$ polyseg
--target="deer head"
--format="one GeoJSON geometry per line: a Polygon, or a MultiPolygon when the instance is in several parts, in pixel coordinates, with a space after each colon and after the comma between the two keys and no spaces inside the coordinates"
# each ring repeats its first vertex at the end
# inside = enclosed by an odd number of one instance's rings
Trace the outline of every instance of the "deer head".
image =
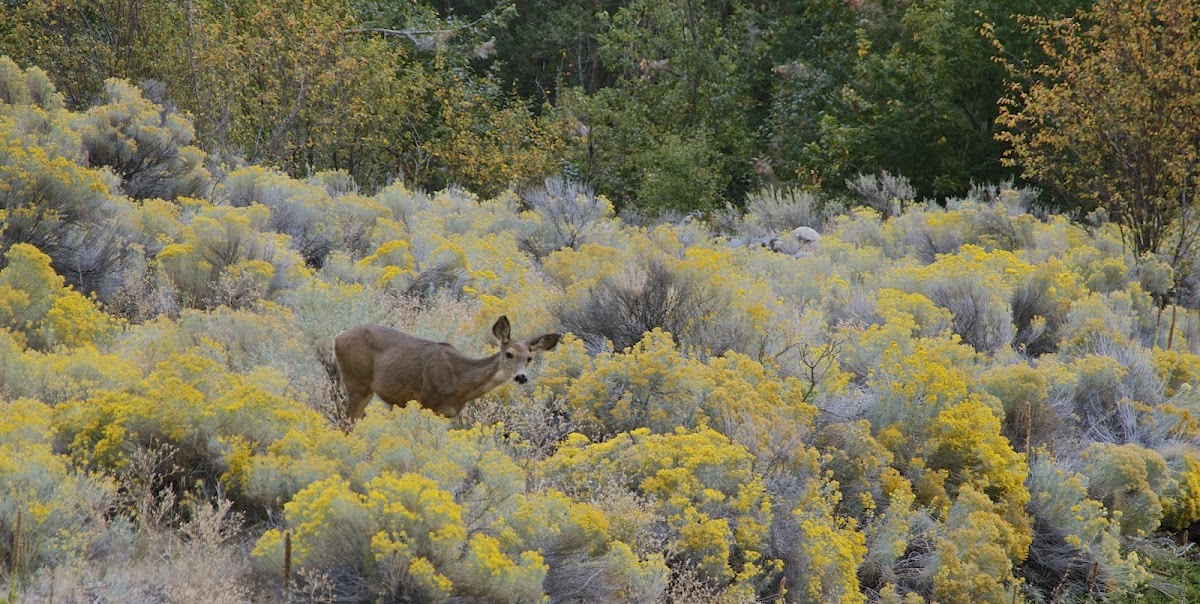
{"type": "Polygon", "coordinates": [[[560,334],[554,333],[546,334],[524,342],[511,339],[511,329],[510,324],[506,316],[501,316],[494,324],[491,331],[491,342],[500,348],[499,359],[501,370],[505,375],[510,376],[518,384],[528,383],[527,366],[533,359],[533,353],[553,349],[557,344],[560,338],[560,334]]]}

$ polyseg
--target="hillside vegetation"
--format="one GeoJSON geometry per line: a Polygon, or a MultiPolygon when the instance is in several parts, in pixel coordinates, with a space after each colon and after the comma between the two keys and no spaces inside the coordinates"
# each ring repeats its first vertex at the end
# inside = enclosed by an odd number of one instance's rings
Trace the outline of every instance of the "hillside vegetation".
{"type": "Polygon", "coordinates": [[[1153,572],[1196,573],[1160,535],[1183,531],[1200,521],[1200,316],[1168,291],[1178,282],[1166,262],[1130,251],[1116,225],[1030,210],[1037,191],[1008,183],[973,187],[966,196],[924,203],[900,177],[859,179],[857,199],[772,188],[750,196],[744,209],[662,223],[616,214],[609,200],[566,178],[483,198],[456,187],[429,194],[396,183],[365,193],[346,172],[322,171],[300,180],[270,168],[216,162],[196,145],[192,121],[122,80],[107,80],[99,104],[72,111],[41,68],[0,63],[0,585],[12,601],[172,601],[817,602],[992,603],[1136,599],[1194,589],[1153,572]],[[337,332],[362,323],[383,323],[482,356],[488,327],[504,314],[521,337],[561,329],[569,335],[534,365],[530,387],[503,386],[451,421],[422,410],[371,404],[365,418],[347,432],[330,347],[337,332]],[[822,232],[814,244],[790,236],[801,225],[822,232]]]}

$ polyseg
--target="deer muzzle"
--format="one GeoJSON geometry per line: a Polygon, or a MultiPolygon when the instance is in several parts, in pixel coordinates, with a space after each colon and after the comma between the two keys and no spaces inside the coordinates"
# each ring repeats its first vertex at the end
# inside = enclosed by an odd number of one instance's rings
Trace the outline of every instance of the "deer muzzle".
{"type": "Polygon", "coordinates": [[[523,374],[518,374],[512,379],[519,384],[524,384],[528,382],[528,377],[523,374]]]}

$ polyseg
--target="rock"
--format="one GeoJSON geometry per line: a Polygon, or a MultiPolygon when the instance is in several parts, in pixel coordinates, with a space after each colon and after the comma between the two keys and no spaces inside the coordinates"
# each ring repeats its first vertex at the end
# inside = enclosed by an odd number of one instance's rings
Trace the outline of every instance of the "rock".
{"type": "Polygon", "coordinates": [[[802,226],[793,230],[792,234],[797,237],[801,241],[807,243],[814,243],[820,240],[821,236],[818,232],[811,228],[806,226],[802,226]]]}

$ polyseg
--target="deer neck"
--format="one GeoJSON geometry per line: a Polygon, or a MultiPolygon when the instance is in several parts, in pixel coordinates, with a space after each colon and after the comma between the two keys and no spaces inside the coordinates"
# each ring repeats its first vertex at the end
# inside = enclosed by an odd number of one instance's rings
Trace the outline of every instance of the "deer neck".
{"type": "Polygon", "coordinates": [[[491,390],[505,382],[509,377],[502,372],[501,353],[497,353],[480,359],[467,359],[466,369],[461,373],[460,394],[466,401],[481,396],[491,390]]]}

